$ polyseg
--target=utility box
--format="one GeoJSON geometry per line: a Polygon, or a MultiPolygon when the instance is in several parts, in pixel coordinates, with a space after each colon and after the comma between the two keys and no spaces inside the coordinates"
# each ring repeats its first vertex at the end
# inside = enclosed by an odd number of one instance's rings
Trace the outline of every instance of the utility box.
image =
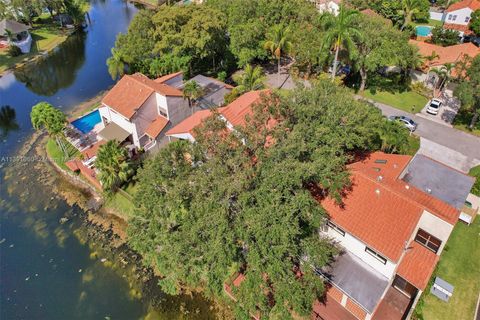
{"type": "Polygon", "coordinates": [[[450,284],[442,279],[438,277],[436,277],[434,283],[431,288],[430,292],[437,297],[443,301],[448,302],[450,298],[453,294],[454,287],[450,284]]]}

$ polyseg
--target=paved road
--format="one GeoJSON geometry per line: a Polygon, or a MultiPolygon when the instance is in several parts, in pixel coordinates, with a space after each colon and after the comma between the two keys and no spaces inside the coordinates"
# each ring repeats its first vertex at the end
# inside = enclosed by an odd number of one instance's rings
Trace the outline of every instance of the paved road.
{"type": "Polygon", "coordinates": [[[385,116],[398,115],[403,115],[408,116],[418,123],[418,127],[415,134],[434,142],[456,151],[462,154],[471,160],[475,159],[480,160],[480,138],[461,131],[412,114],[410,113],[399,110],[387,105],[379,103],[374,103],[382,112],[385,116]]]}

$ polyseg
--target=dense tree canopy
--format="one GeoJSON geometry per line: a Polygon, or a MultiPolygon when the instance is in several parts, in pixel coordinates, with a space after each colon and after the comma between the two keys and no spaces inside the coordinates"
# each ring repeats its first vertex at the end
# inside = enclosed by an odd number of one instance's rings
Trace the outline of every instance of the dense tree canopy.
{"type": "Polygon", "coordinates": [[[360,90],[363,91],[367,82],[367,77],[369,73],[375,72],[380,68],[386,66],[399,66],[406,56],[412,51],[408,43],[408,36],[393,27],[389,21],[379,16],[362,15],[357,18],[357,29],[362,31],[362,37],[356,39],[356,48],[355,55],[353,59],[354,65],[360,74],[361,78],[360,90]]]}
{"type": "Polygon", "coordinates": [[[142,254],[146,263],[152,265],[163,275],[160,285],[167,293],[177,293],[182,286],[206,288],[206,293],[217,296],[223,293],[223,284],[235,271],[244,270],[246,280],[234,292],[245,313],[257,313],[257,309],[266,317],[288,319],[292,311],[301,315],[310,315],[313,300],[320,296],[324,289],[322,279],[315,274],[310,266],[324,266],[336,251],[332,244],[319,238],[318,229],[325,218],[324,211],[308,190],[316,185],[337,199],[350,178],[344,167],[354,152],[380,148],[382,141],[379,130],[386,122],[377,109],[354,99],[345,90],[323,80],[311,89],[301,88],[284,98],[272,93],[256,105],[245,126],[237,129],[236,134],[225,134],[225,123],[215,114],[197,131],[195,144],[179,141],[170,144],[145,164],[138,177],[139,190],[135,199],[137,210],[129,224],[130,244],[142,254]],[[275,305],[271,305],[268,295],[274,299],[275,305]]]}
{"type": "Polygon", "coordinates": [[[110,140],[105,144],[100,146],[97,154],[97,158],[95,161],[95,165],[99,172],[98,178],[102,184],[104,191],[108,192],[113,191],[130,178],[133,173],[132,165],[128,158],[127,150],[124,147],[120,146],[118,142],[114,140],[110,140]]]}
{"type": "Polygon", "coordinates": [[[459,98],[462,103],[462,108],[466,109],[472,116],[469,128],[473,129],[477,123],[480,116],[480,55],[471,60],[467,59],[470,60],[466,62],[467,66],[464,76],[459,85],[455,88],[454,94],[459,98]]]}

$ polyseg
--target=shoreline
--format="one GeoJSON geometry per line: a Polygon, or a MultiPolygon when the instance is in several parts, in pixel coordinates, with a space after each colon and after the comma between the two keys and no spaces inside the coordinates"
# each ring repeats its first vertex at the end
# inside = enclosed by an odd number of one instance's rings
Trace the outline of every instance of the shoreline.
{"type": "MultiPolygon", "coordinates": [[[[68,39],[71,35],[75,34],[78,30],[76,29],[72,29],[66,31],[63,39],[57,43],[52,47],[46,50],[39,52],[23,59],[2,71],[0,71],[0,78],[9,74],[13,72],[17,69],[24,67],[35,62],[43,57],[48,55],[57,48],[68,39]]],[[[34,44],[32,41],[32,47],[34,44]]],[[[31,53],[26,53],[27,55],[31,53]]]]}

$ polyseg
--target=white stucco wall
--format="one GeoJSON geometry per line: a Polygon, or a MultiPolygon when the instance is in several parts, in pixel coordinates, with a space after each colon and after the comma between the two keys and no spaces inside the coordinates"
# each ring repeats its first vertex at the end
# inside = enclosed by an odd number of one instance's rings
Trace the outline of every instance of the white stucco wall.
{"type": "MultiPolygon", "coordinates": [[[[348,251],[356,256],[364,262],[389,279],[393,276],[397,264],[391,261],[385,256],[382,256],[387,259],[386,265],[365,251],[366,244],[361,241],[357,238],[346,232],[344,237],[338,233],[334,229],[328,228],[328,232],[321,232],[327,235],[332,238],[348,251]]],[[[370,248],[375,250],[375,248],[369,246],[370,248]]]]}
{"type": "Polygon", "coordinates": [[[462,9],[446,13],[445,22],[448,23],[462,25],[468,25],[470,20],[466,21],[467,16],[469,19],[473,11],[469,8],[464,8],[462,9]]]}
{"type": "Polygon", "coordinates": [[[102,122],[103,122],[103,118],[105,118],[110,122],[114,122],[132,135],[134,143],[137,147],[140,147],[139,138],[138,134],[137,136],[136,125],[131,122],[123,116],[107,106],[105,106],[98,109],[102,118],[102,122]]]}
{"type": "Polygon", "coordinates": [[[453,229],[453,225],[452,225],[438,217],[429,212],[424,210],[415,230],[412,234],[411,240],[415,240],[414,239],[418,231],[418,229],[422,229],[442,241],[439,251],[438,250],[437,255],[440,255],[453,229]]]}
{"type": "Polygon", "coordinates": [[[184,140],[188,140],[192,142],[196,141],[195,140],[193,136],[189,133],[184,133],[182,134],[174,134],[170,135],[170,136],[173,142],[174,141],[173,138],[181,139],[184,140]]]}
{"type": "Polygon", "coordinates": [[[429,13],[430,19],[438,21],[443,21],[444,15],[444,13],[442,12],[430,11],[429,13]]]}
{"type": "Polygon", "coordinates": [[[167,118],[169,118],[168,105],[167,97],[162,95],[158,93],[155,93],[156,104],[157,110],[157,114],[165,113],[167,114],[167,118]]]}

